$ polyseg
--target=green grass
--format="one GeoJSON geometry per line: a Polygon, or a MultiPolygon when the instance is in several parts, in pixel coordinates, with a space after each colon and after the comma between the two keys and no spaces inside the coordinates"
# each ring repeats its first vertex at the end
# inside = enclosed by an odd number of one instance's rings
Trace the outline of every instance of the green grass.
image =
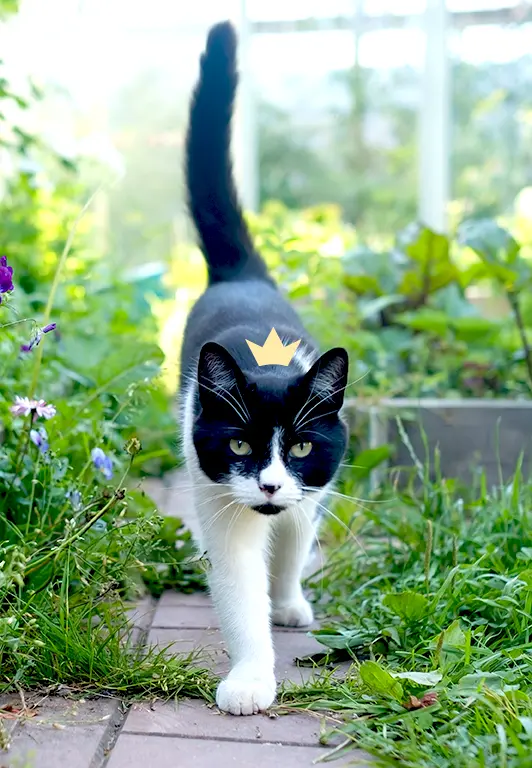
{"type": "MultiPolygon", "coordinates": [[[[354,661],[347,678],[342,683],[327,675],[302,687],[284,689],[280,698],[282,704],[319,711],[333,710],[342,724],[334,728],[343,734],[343,751],[355,747],[371,752],[378,766],[417,766],[519,768],[532,765],[532,486],[521,483],[519,472],[511,485],[489,491],[484,487],[469,500],[461,499],[452,484],[425,485],[421,492],[400,494],[392,489],[382,492],[379,503],[365,504],[356,521],[363,550],[344,533],[344,544],[332,550],[324,574],[310,580],[323,615],[339,617],[326,623],[315,633],[333,664],[345,658],[354,661]]],[[[341,520],[349,518],[348,501],[334,510],[341,520]]]]}
{"type": "Polygon", "coordinates": [[[68,599],[57,600],[56,610],[49,604],[12,606],[11,613],[18,625],[13,628],[13,641],[7,653],[5,641],[0,676],[0,690],[27,689],[67,686],[74,692],[92,695],[105,694],[131,699],[146,697],[200,697],[212,702],[216,682],[211,673],[197,665],[195,654],[169,656],[164,648],[152,647],[147,648],[138,642],[134,643],[128,618],[120,601],[71,606],[68,599]]]}

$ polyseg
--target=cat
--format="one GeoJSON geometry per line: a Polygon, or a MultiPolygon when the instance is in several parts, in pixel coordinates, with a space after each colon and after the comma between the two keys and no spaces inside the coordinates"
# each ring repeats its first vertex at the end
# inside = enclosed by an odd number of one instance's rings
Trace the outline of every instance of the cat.
{"type": "Polygon", "coordinates": [[[276,691],[271,623],[297,628],[311,625],[314,613],[301,588],[301,575],[314,541],[323,501],[335,477],[346,448],[347,429],[340,415],[347,380],[348,358],[345,349],[337,348],[321,354],[294,310],[276,286],[250,237],[236,190],[230,157],[231,123],[237,84],[237,35],[232,25],[226,21],[211,28],[200,64],[200,75],[191,99],[185,165],[189,207],[208,268],[208,287],[192,308],[187,321],[181,355],[181,418],[183,449],[193,488],[195,509],[201,531],[199,545],[209,561],[209,587],[231,660],[231,670],[216,690],[217,707],[235,715],[250,715],[266,709],[274,702],[276,691]],[[285,344],[301,340],[289,365],[257,365],[246,339],[262,346],[273,327],[285,344]]]}

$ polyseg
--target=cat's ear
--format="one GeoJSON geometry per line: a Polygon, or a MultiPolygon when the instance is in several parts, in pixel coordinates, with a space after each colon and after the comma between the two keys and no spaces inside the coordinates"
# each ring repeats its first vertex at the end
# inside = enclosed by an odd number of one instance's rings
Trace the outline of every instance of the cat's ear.
{"type": "Polygon", "coordinates": [[[244,411],[240,393],[245,383],[243,375],[239,367],[228,351],[222,346],[214,342],[208,342],[201,349],[198,364],[198,373],[199,395],[202,408],[215,403],[218,408],[227,407],[240,412],[244,411]]]}
{"type": "Polygon", "coordinates": [[[313,365],[304,378],[304,387],[308,393],[308,406],[317,417],[323,410],[334,413],[340,410],[343,404],[345,390],[347,385],[348,365],[348,356],[346,350],[342,348],[335,348],[323,354],[313,365]]]}

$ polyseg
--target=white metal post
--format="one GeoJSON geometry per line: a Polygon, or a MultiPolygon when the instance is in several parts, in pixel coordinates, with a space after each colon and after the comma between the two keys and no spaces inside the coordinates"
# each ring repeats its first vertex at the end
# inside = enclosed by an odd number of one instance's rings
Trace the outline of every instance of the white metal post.
{"type": "Polygon", "coordinates": [[[253,78],[251,49],[252,41],[252,28],[247,13],[246,0],[239,0],[239,12],[237,22],[237,28],[239,32],[239,71],[240,75],[233,147],[235,162],[235,170],[241,199],[246,210],[256,211],[258,207],[259,192],[258,173],[258,143],[256,117],[256,102],[253,78]]]}
{"type": "Polygon", "coordinates": [[[448,13],[445,0],[426,0],[425,25],[425,55],[420,118],[419,179],[419,218],[422,223],[439,232],[446,232],[448,227],[447,210],[450,193],[450,159],[449,155],[450,113],[450,80],[448,46],[448,13]]]}

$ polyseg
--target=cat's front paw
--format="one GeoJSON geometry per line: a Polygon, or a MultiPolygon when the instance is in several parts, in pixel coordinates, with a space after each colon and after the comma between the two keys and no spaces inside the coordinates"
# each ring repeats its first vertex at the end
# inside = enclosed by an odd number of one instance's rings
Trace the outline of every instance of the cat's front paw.
{"type": "Polygon", "coordinates": [[[290,602],[274,604],[272,608],[272,620],[274,624],[283,626],[294,627],[302,627],[309,626],[313,621],[313,611],[308,601],[302,595],[299,599],[290,602]]]}
{"type": "Polygon", "coordinates": [[[245,669],[239,669],[238,664],[230,673],[228,677],[220,683],[217,690],[216,697],[217,706],[223,711],[236,715],[251,715],[264,711],[271,706],[275,698],[276,690],[276,683],[273,675],[260,676],[246,665],[245,669]]]}

